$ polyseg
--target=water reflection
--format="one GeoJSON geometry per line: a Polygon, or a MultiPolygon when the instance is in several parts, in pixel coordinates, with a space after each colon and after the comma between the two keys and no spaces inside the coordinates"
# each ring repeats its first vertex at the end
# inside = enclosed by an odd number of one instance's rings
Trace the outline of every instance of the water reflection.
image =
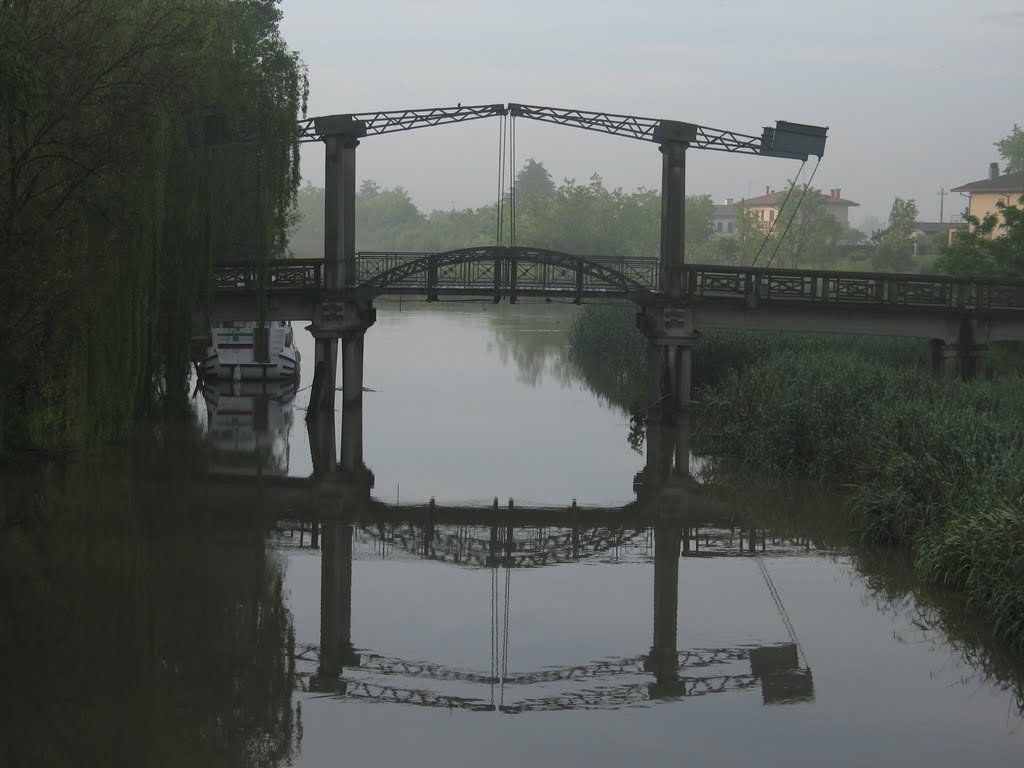
{"type": "MultiPolygon", "coordinates": [[[[693,477],[686,424],[652,427],[635,456],[616,432],[616,467],[588,452],[579,464],[610,492],[580,483],[579,499],[613,499],[615,504],[574,504],[571,491],[541,492],[537,471],[503,467],[520,493],[551,497],[548,506],[528,506],[506,497],[478,506],[383,499],[371,468],[404,480],[411,465],[380,449],[364,458],[362,411],[340,411],[308,434],[309,447],[292,442],[288,478],[266,447],[284,442],[288,399],[266,401],[267,417],[248,443],[244,432],[224,434],[211,412],[232,397],[263,397],[227,389],[202,413],[203,448],[193,432],[183,451],[162,424],[163,449],[153,440],[123,463],[92,462],[0,476],[0,765],[421,765],[455,746],[503,767],[534,759],[501,743],[529,743],[550,764],[665,764],[678,757],[681,742],[698,764],[740,764],[752,754],[767,765],[801,764],[812,751],[839,765],[884,764],[905,748],[929,765],[1010,764],[1018,754],[1021,660],[981,635],[965,609],[922,589],[891,554],[854,551],[839,506],[813,489],[743,476],[693,477]],[[520,718],[476,715],[530,713],[520,718]]],[[[571,478],[564,454],[535,437],[516,444],[505,429],[490,431],[478,444],[531,445],[571,478]]],[[[457,483],[509,454],[488,455],[475,463],[464,453],[450,462],[457,483]]],[[[434,389],[419,412],[446,406],[434,389]]],[[[391,381],[377,402],[405,397],[391,381]]],[[[371,413],[370,436],[381,428],[383,408],[371,413]]],[[[597,418],[581,406],[572,424],[597,418]]],[[[594,442],[584,423],[572,439],[594,442]]],[[[448,435],[429,449],[454,450],[448,435]]],[[[445,427],[424,417],[435,436],[445,427]]],[[[531,370],[544,355],[534,345],[531,370]]],[[[307,441],[299,419],[292,430],[307,441]]]]}
{"type": "Polygon", "coordinates": [[[688,425],[648,427],[646,465],[634,481],[635,501],[620,507],[583,509],[575,503],[560,507],[518,507],[513,500],[485,508],[436,504],[396,505],[372,497],[373,475],[361,461],[361,420],[355,410],[343,412],[340,457],[335,452],[333,414],[325,414],[309,437],[315,473],[306,481],[266,478],[259,497],[271,507],[289,506],[302,514],[275,524],[278,535],[320,551],[320,641],[298,649],[296,674],[302,690],[348,699],[508,713],[570,709],[610,709],[713,693],[759,689],[764,704],[811,702],[814,698],[813,675],[800,650],[799,641],[765,565],[758,560],[765,583],[764,601],[773,601],[788,635],[770,644],[678,649],[680,559],[725,556],[760,558],[763,553],[804,552],[811,542],[798,538],[780,538],[705,491],[689,473],[688,425]],[[586,660],[564,667],[544,667],[527,672],[508,674],[510,579],[513,570],[609,560],[653,563],[652,643],[647,652],[628,657],[586,660]],[[352,623],[353,548],[406,554],[459,567],[491,571],[491,657],[489,670],[388,656],[356,645],[352,623]],[[306,491],[306,504],[300,503],[296,491],[306,491]]]}
{"type": "Polygon", "coordinates": [[[286,379],[251,381],[231,381],[209,380],[202,382],[201,388],[206,407],[210,467],[212,471],[245,475],[264,474],[287,475],[289,466],[289,435],[293,420],[292,408],[298,381],[293,377],[286,379]]]}
{"type": "MultiPolygon", "coordinates": [[[[182,477],[170,484],[154,479],[129,463],[113,467],[87,463],[35,468],[6,479],[0,510],[0,705],[0,764],[7,766],[122,765],[165,765],[272,766],[288,764],[296,752],[302,724],[294,702],[292,618],[283,601],[281,575],[275,561],[267,556],[264,527],[241,510],[225,508],[215,515],[195,513],[182,477]]],[[[164,470],[179,475],[170,462],[164,470]]]]}

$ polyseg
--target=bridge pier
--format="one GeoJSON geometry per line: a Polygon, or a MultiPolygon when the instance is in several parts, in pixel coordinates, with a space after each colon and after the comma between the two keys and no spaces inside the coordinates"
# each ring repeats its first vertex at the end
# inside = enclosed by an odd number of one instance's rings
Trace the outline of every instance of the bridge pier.
{"type": "Polygon", "coordinates": [[[335,384],[337,376],[337,339],[328,337],[324,338],[314,337],[314,369],[309,404],[306,414],[307,422],[314,420],[322,413],[330,413],[333,417],[335,396],[335,384]]]}
{"type": "Polygon", "coordinates": [[[988,344],[977,342],[981,335],[978,321],[970,318],[963,318],[955,332],[944,339],[932,339],[929,343],[933,373],[940,378],[969,380],[986,375],[987,368],[988,344]]]}
{"type": "Polygon", "coordinates": [[[648,340],[647,366],[647,413],[648,423],[659,421],[670,424],[680,421],[691,407],[692,349],[699,337],[693,327],[691,310],[678,304],[670,305],[656,304],[644,306],[637,316],[638,327],[648,340]]]}
{"type": "Polygon", "coordinates": [[[338,343],[341,339],[343,399],[347,405],[361,405],[363,385],[363,354],[365,332],[375,323],[376,313],[371,301],[342,298],[325,298],[313,307],[313,323],[307,328],[315,338],[315,364],[309,408],[306,415],[307,421],[316,419],[321,412],[334,411],[337,374],[338,343]]]}

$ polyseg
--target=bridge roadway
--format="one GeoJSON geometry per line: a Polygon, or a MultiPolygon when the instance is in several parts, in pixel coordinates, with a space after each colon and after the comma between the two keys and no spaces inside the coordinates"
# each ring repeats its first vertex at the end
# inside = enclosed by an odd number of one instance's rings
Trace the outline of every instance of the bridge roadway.
{"type": "MultiPolygon", "coordinates": [[[[677,307],[689,330],[705,328],[834,333],[913,337],[982,350],[991,342],[1024,340],[1024,280],[882,273],[803,270],[688,264],[683,267],[683,296],[677,307]]],[[[430,300],[452,297],[514,301],[525,296],[577,302],[626,298],[643,307],[660,307],[667,302],[657,288],[659,265],[658,259],[569,255],[537,248],[483,247],[440,253],[363,252],[357,255],[358,280],[343,296],[363,302],[386,296],[422,296],[430,300]]],[[[252,262],[223,263],[215,267],[215,297],[211,320],[255,319],[263,300],[266,319],[318,321],[318,308],[343,299],[328,289],[323,260],[284,260],[271,262],[263,282],[252,262]]]]}

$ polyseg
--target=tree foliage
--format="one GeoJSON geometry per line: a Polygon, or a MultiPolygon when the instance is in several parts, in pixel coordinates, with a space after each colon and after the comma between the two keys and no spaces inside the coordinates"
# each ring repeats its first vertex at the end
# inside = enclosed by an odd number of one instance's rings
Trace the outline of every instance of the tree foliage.
{"type": "Polygon", "coordinates": [[[1017,205],[1009,205],[1001,201],[996,202],[997,212],[988,214],[982,221],[974,216],[968,216],[969,228],[956,233],[952,243],[945,249],[936,261],[936,267],[947,274],[969,276],[1024,277],[1024,196],[1020,196],[1017,205]]]}
{"type": "Polygon", "coordinates": [[[296,116],[305,108],[305,70],[279,36],[277,0],[53,0],[45,3],[9,0],[0,11],[0,335],[5,341],[5,358],[0,375],[0,440],[59,450],[119,438],[159,391],[181,404],[193,308],[208,288],[211,265],[216,258],[265,257],[281,251],[298,181],[296,116]]]}
{"type": "Polygon", "coordinates": [[[1006,162],[1004,173],[1024,171],[1024,134],[1019,125],[1015,124],[1011,133],[999,141],[995,142],[1001,156],[1006,162]]]}
{"type": "Polygon", "coordinates": [[[907,271],[911,266],[914,253],[914,233],[918,212],[915,200],[896,197],[891,209],[887,229],[877,234],[877,247],[872,256],[872,265],[877,270],[907,271]]]}
{"type": "Polygon", "coordinates": [[[771,252],[775,254],[775,263],[794,268],[806,268],[810,265],[822,265],[835,259],[843,230],[837,219],[826,208],[827,197],[818,189],[808,189],[799,199],[795,193],[780,209],[774,231],[765,250],[771,247],[771,252]]]}
{"type": "MultiPolygon", "coordinates": [[[[642,188],[629,193],[619,188],[609,190],[599,175],[593,175],[585,185],[569,178],[556,186],[542,163],[531,158],[522,166],[515,179],[515,219],[516,243],[576,254],[657,257],[660,250],[660,192],[642,188]]],[[[497,204],[462,210],[421,212],[402,187],[383,188],[368,179],[362,182],[356,198],[357,248],[361,250],[389,250],[440,251],[496,244],[499,212],[497,204]]],[[[323,212],[323,190],[306,184],[299,194],[297,211],[300,219],[290,234],[293,246],[322,242],[323,212]]],[[[711,238],[712,203],[708,196],[691,196],[686,200],[686,240],[688,252],[698,255],[711,238]]],[[[508,243],[510,227],[510,197],[506,197],[502,204],[503,243],[508,243]]],[[[302,253],[313,255],[309,244],[302,253]]]]}

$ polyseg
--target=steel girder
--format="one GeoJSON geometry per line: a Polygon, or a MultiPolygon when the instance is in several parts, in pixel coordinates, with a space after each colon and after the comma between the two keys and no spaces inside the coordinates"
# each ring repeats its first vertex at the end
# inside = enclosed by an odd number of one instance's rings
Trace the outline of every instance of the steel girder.
{"type": "MultiPolygon", "coordinates": [[[[350,114],[353,124],[360,126],[360,136],[372,136],[424,127],[469,121],[507,114],[507,108],[501,104],[495,105],[484,105],[426,108],[350,114]]],[[[300,142],[322,141],[324,137],[316,131],[315,118],[310,118],[299,121],[300,142]]]]}

